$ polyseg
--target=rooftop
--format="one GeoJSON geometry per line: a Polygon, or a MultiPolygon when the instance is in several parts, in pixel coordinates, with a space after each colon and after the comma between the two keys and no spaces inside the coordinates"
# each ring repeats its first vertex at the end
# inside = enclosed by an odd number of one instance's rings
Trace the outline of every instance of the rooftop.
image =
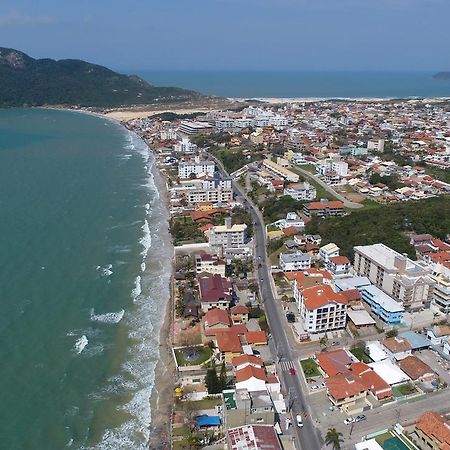
{"type": "Polygon", "coordinates": [[[450,449],[450,426],[448,422],[444,417],[435,412],[431,411],[426,411],[421,417],[417,423],[416,428],[422,431],[426,435],[432,439],[441,443],[439,448],[447,450],[450,449]]]}
{"type": "Polygon", "coordinates": [[[334,292],[330,285],[317,285],[304,289],[302,293],[303,297],[303,302],[305,306],[308,310],[313,310],[321,307],[331,303],[347,304],[347,300],[345,296],[339,293],[334,292]]]}

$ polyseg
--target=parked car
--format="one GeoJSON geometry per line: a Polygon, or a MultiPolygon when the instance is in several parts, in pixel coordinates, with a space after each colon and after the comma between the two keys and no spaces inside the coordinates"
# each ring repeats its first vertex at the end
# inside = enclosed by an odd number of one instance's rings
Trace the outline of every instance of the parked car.
{"type": "Polygon", "coordinates": [[[300,414],[299,413],[296,417],[297,425],[299,428],[303,427],[303,425],[302,418],[300,414]]]}
{"type": "Polygon", "coordinates": [[[350,417],[344,420],[344,424],[346,424],[347,425],[355,422],[355,419],[352,417],[350,417]]]}
{"type": "Polygon", "coordinates": [[[312,387],[311,385],[311,390],[314,391],[319,389],[319,386],[317,385],[313,385],[312,387]]]}
{"type": "Polygon", "coordinates": [[[355,419],[356,422],[359,422],[367,419],[368,418],[364,415],[358,415],[355,419]]]}

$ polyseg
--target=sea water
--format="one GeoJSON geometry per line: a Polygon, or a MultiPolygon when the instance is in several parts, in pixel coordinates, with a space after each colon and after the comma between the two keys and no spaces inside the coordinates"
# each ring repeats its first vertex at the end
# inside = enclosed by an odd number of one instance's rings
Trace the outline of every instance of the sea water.
{"type": "Polygon", "coordinates": [[[1,388],[0,427],[0,447],[8,450],[91,449],[143,449],[148,439],[151,410],[149,399],[155,376],[155,368],[159,355],[159,335],[168,298],[171,257],[167,228],[167,213],[155,185],[152,172],[154,159],[141,139],[114,122],[80,113],[38,109],[0,110],[0,384],[1,388]]]}

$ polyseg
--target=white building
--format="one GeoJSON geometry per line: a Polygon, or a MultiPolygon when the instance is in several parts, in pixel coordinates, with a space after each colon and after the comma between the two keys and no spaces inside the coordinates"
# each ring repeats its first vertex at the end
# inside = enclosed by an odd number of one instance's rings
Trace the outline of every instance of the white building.
{"type": "Polygon", "coordinates": [[[326,265],[328,271],[329,271],[335,276],[341,276],[348,275],[350,272],[351,264],[348,258],[344,256],[333,256],[328,258],[328,261],[326,265]]]}
{"type": "Polygon", "coordinates": [[[346,326],[347,310],[347,301],[344,295],[334,292],[330,285],[316,285],[297,292],[295,296],[299,299],[298,306],[300,314],[303,320],[304,329],[309,333],[322,333],[343,328],[346,326]]]}
{"type": "Polygon", "coordinates": [[[339,256],[340,249],[337,245],[333,243],[329,243],[321,247],[319,251],[319,257],[324,263],[326,265],[331,257],[339,256]]]}
{"type": "Polygon", "coordinates": [[[434,285],[435,284],[429,275],[429,270],[416,262],[388,247],[383,244],[373,244],[375,245],[359,246],[354,247],[355,254],[354,263],[354,268],[357,274],[367,276],[371,282],[398,301],[402,302],[404,307],[413,310],[418,310],[421,308],[430,306],[434,285]]]}
{"type": "Polygon", "coordinates": [[[278,220],[272,224],[282,230],[291,227],[300,228],[298,229],[303,229],[305,225],[304,220],[294,212],[288,212],[286,218],[278,220]]]}
{"type": "Polygon", "coordinates": [[[247,224],[231,224],[231,218],[225,218],[225,225],[214,226],[209,231],[209,242],[210,248],[221,256],[225,254],[227,250],[234,249],[242,249],[248,246],[245,243],[247,224]]]}
{"type": "Polygon", "coordinates": [[[302,183],[291,184],[285,188],[283,194],[288,195],[298,201],[308,200],[312,200],[316,198],[316,189],[306,181],[302,183]]]}
{"type": "Polygon", "coordinates": [[[181,179],[186,179],[191,178],[194,174],[196,179],[201,176],[208,176],[213,177],[215,170],[215,166],[214,162],[208,161],[204,161],[200,162],[196,161],[194,162],[181,162],[178,167],[178,177],[181,179]]]}
{"type": "Polygon", "coordinates": [[[299,180],[299,175],[277,164],[268,158],[263,161],[263,166],[271,173],[280,178],[290,182],[297,183],[299,180]]]}
{"type": "Polygon", "coordinates": [[[385,142],[384,139],[380,139],[376,141],[371,141],[370,139],[367,143],[367,150],[370,151],[380,152],[384,152],[384,146],[385,142]]]}
{"type": "Polygon", "coordinates": [[[214,275],[215,274],[222,275],[220,276],[225,277],[225,273],[226,267],[225,261],[220,259],[216,255],[212,255],[205,253],[203,254],[199,254],[195,256],[195,263],[196,273],[199,274],[206,272],[214,275]]]}
{"type": "Polygon", "coordinates": [[[290,272],[302,270],[306,270],[311,268],[311,257],[307,254],[302,253],[298,251],[294,253],[280,253],[279,258],[279,265],[280,269],[284,272],[290,272]]]}
{"type": "Polygon", "coordinates": [[[175,152],[179,152],[185,154],[190,154],[194,152],[197,148],[197,145],[192,143],[189,139],[190,138],[182,138],[180,142],[179,140],[174,146],[174,150],[175,152]]]}

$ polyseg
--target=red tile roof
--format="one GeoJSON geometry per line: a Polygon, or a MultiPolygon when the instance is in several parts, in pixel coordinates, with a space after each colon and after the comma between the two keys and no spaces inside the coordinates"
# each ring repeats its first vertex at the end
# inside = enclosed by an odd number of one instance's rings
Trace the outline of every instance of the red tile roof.
{"type": "Polygon", "coordinates": [[[220,352],[224,352],[241,353],[242,351],[242,345],[239,336],[235,332],[229,331],[221,331],[216,333],[217,346],[220,352]]]}
{"type": "Polygon", "coordinates": [[[267,377],[264,369],[262,368],[253,367],[252,365],[249,365],[244,368],[236,371],[236,382],[240,382],[245,381],[253,377],[262,380],[267,381],[267,377]]]}
{"type": "Polygon", "coordinates": [[[228,327],[214,328],[206,328],[204,331],[205,336],[216,336],[220,332],[232,332],[240,336],[244,335],[244,334],[247,330],[247,328],[245,324],[235,324],[228,327]]]}
{"type": "Polygon", "coordinates": [[[199,285],[201,300],[203,302],[215,302],[221,299],[224,299],[230,301],[231,299],[230,292],[231,288],[231,284],[227,279],[222,277],[218,273],[210,277],[201,277],[199,280],[199,285]]]}
{"type": "Polygon", "coordinates": [[[343,209],[345,204],[341,201],[328,201],[327,203],[317,202],[313,202],[306,204],[307,208],[311,210],[334,209],[343,209]]]}
{"type": "Polygon", "coordinates": [[[328,392],[336,401],[340,401],[345,399],[345,398],[360,394],[361,393],[366,392],[366,387],[362,383],[358,377],[348,373],[346,374],[342,374],[336,375],[325,380],[328,392]]]}
{"type": "Polygon", "coordinates": [[[447,450],[450,449],[450,426],[448,422],[444,418],[444,417],[435,412],[431,411],[426,411],[421,417],[417,423],[416,428],[420,430],[431,439],[440,443],[439,448],[443,450],[447,450]]]}
{"type": "Polygon", "coordinates": [[[348,303],[346,297],[339,293],[334,292],[330,285],[319,285],[318,286],[314,286],[304,289],[302,293],[304,300],[303,300],[305,307],[309,310],[313,310],[321,307],[330,303],[337,303],[346,305],[348,303]]]}
{"type": "Polygon", "coordinates": [[[350,290],[341,291],[340,294],[341,294],[346,298],[349,303],[352,302],[357,302],[361,300],[361,293],[357,290],[359,289],[348,289],[350,290]]]}
{"type": "Polygon", "coordinates": [[[263,367],[265,365],[264,364],[261,358],[257,356],[253,355],[250,355],[244,354],[239,356],[233,357],[232,361],[232,365],[236,367],[243,364],[247,363],[259,366],[259,367],[263,367]]]}
{"type": "Polygon", "coordinates": [[[240,427],[229,429],[227,432],[227,439],[229,443],[229,448],[232,450],[252,449],[253,450],[282,450],[281,444],[279,442],[278,437],[273,427],[268,425],[245,425],[240,427]]]}
{"type": "Polygon", "coordinates": [[[217,308],[213,308],[206,313],[203,317],[202,320],[205,326],[205,328],[213,326],[219,324],[224,324],[227,328],[230,324],[230,319],[227,311],[217,308]]]}
{"type": "Polygon", "coordinates": [[[427,374],[433,374],[433,369],[420,359],[413,355],[411,355],[398,362],[399,367],[413,380],[416,380],[421,377],[427,374]]]}
{"type": "Polygon", "coordinates": [[[241,314],[248,314],[249,312],[249,308],[243,305],[234,305],[230,310],[231,314],[236,314],[234,315],[241,314]]]}
{"type": "Polygon", "coordinates": [[[350,263],[349,259],[345,256],[336,256],[328,258],[330,261],[338,265],[341,265],[350,264],[350,263]]]}
{"type": "Polygon", "coordinates": [[[346,351],[342,349],[338,349],[331,351],[327,352],[323,352],[316,354],[316,358],[320,366],[325,373],[330,377],[335,375],[350,372],[348,367],[353,361],[346,351]]]}
{"type": "Polygon", "coordinates": [[[262,345],[267,344],[267,336],[265,332],[263,331],[248,331],[244,334],[245,340],[246,340],[248,344],[258,344],[262,345]]]}

